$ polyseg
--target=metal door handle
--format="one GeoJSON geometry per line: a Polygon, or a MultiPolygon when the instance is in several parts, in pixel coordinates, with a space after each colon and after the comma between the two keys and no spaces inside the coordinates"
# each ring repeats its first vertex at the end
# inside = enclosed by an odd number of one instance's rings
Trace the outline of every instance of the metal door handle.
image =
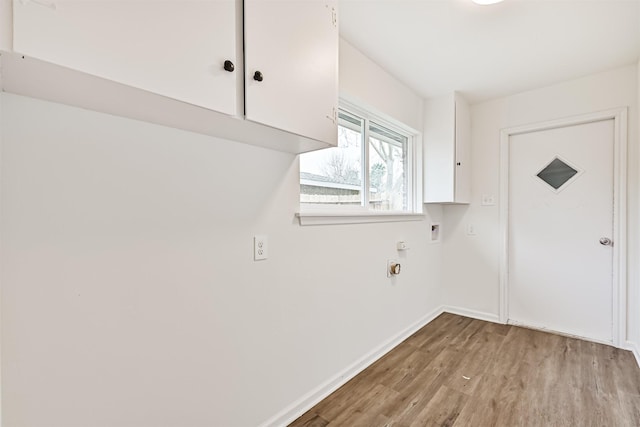
{"type": "Polygon", "coordinates": [[[612,246],[613,244],[612,240],[611,239],[606,237],[603,237],[599,239],[599,243],[602,245],[607,246],[612,246]]]}

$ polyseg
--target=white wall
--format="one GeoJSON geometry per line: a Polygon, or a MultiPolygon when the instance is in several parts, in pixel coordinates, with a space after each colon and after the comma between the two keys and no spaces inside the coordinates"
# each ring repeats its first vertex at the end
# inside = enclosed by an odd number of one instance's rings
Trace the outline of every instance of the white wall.
{"type": "MultiPolygon", "coordinates": [[[[2,402],[4,427],[145,426],[250,426],[290,416],[302,397],[345,372],[348,367],[403,333],[440,306],[441,245],[427,243],[429,221],[338,226],[299,227],[293,213],[298,209],[298,161],[293,155],[89,111],[8,94],[2,94],[0,219],[2,275],[2,402]],[[252,235],[268,234],[270,255],[267,261],[252,261],[252,235]],[[386,259],[401,258],[403,273],[393,282],[385,276],[386,259]],[[401,256],[394,247],[397,240],[407,240],[412,248],[401,256]]],[[[441,209],[432,208],[433,219],[440,221],[441,209]]]]}
{"type": "Polygon", "coordinates": [[[340,54],[339,58],[340,70],[339,80],[340,86],[340,95],[346,99],[362,104],[382,113],[386,113],[395,119],[414,129],[422,130],[422,121],[423,101],[411,89],[392,77],[383,69],[343,39],[340,39],[340,54]]]}
{"type": "MultiPolygon", "coordinates": [[[[638,300],[639,266],[637,262],[639,255],[639,210],[640,192],[638,176],[639,170],[637,66],[630,66],[515,95],[478,104],[472,106],[472,203],[467,206],[445,206],[444,211],[445,223],[443,244],[445,304],[476,311],[495,318],[499,313],[499,264],[500,260],[499,197],[499,133],[502,128],[572,116],[629,105],[628,164],[628,174],[629,285],[630,302],[638,300]],[[481,194],[492,194],[496,196],[496,206],[480,206],[481,194]],[[469,223],[474,225],[477,236],[466,236],[466,227],[469,223]]],[[[629,330],[637,334],[637,328],[630,323],[629,330]]],[[[634,323],[638,325],[636,310],[634,323]]]]}

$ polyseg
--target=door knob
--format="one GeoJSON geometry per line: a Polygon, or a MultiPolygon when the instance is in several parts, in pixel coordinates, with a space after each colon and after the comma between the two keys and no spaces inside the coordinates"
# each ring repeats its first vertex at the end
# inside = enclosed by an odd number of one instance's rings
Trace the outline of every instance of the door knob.
{"type": "Polygon", "coordinates": [[[261,71],[255,71],[253,78],[255,80],[259,82],[263,81],[263,75],[261,71]]]}
{"type": "Polygon", "coordinates": [[[613,244],[612,240],[611,239],[606,237],[603,237],[599,239],[599,243],[602,245],[607,246],[612,246],[613,244]]]}

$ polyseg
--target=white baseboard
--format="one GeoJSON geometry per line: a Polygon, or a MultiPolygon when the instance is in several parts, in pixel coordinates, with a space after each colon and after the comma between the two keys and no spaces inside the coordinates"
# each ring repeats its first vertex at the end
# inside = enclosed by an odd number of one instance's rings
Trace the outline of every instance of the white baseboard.
{"type": "Polygon", "coordinates": [[[443,312],[443,307],[438,307],[415,323],[399,333],[395,336],[342,371],[305,395],[260,425],[260,427],[286,426],[292,422],[329,395],[372,364],[393,349],[399,344],[425,325],[429,323],[443,312]]]}
{"type": "Polygon", "coordinates": [[[590,337],[584,336],[577,332],[569,331],[557,331],[549,328],[545,325],[536,324],[529,322],[524,322],[513,320],[508,320],[507,324],[528,329],[552,334],[596,343],[614,347],[619,347],[614,344],[612,339],[606,340],[590,337]]]}
{"type": "Polygon", "coordinates": [[[626,343],[625,348],[631,351],[633,354],[639,367],[640,367],[640,347],[637,343],[630,341],[626,341],[626,343]]]}
{"type": "Polygon", "coordinates": [[[485,321],[496,323],[501,323],[499,320],[499,316],[495,314],[483,312],[452,306],[443,306],[441,311],[463,316],[485,321]]]}

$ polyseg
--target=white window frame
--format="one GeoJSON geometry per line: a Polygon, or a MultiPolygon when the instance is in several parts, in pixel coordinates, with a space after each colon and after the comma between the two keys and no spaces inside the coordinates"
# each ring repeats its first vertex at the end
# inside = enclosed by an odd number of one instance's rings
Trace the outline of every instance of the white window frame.
{"type": "Polygon", "coordinates": [[[369,110],[341,98],[339,108],[365,120],[362,148],[363,178],[363,202],[362,206],[299,204],[299,210],[296,214],[301,225],[351,224],[358,223],[408,221],[415,221],[424,220],[422,204],[422,137],[421,133],[387,116],[369,110]],[[407,147],[407,168],[406,172],[407,184],[407,209],[402,211],[394,210],[382,211],[369,208],[369,122],[373,122],[392,131],[408,136],[407,147]]]}

